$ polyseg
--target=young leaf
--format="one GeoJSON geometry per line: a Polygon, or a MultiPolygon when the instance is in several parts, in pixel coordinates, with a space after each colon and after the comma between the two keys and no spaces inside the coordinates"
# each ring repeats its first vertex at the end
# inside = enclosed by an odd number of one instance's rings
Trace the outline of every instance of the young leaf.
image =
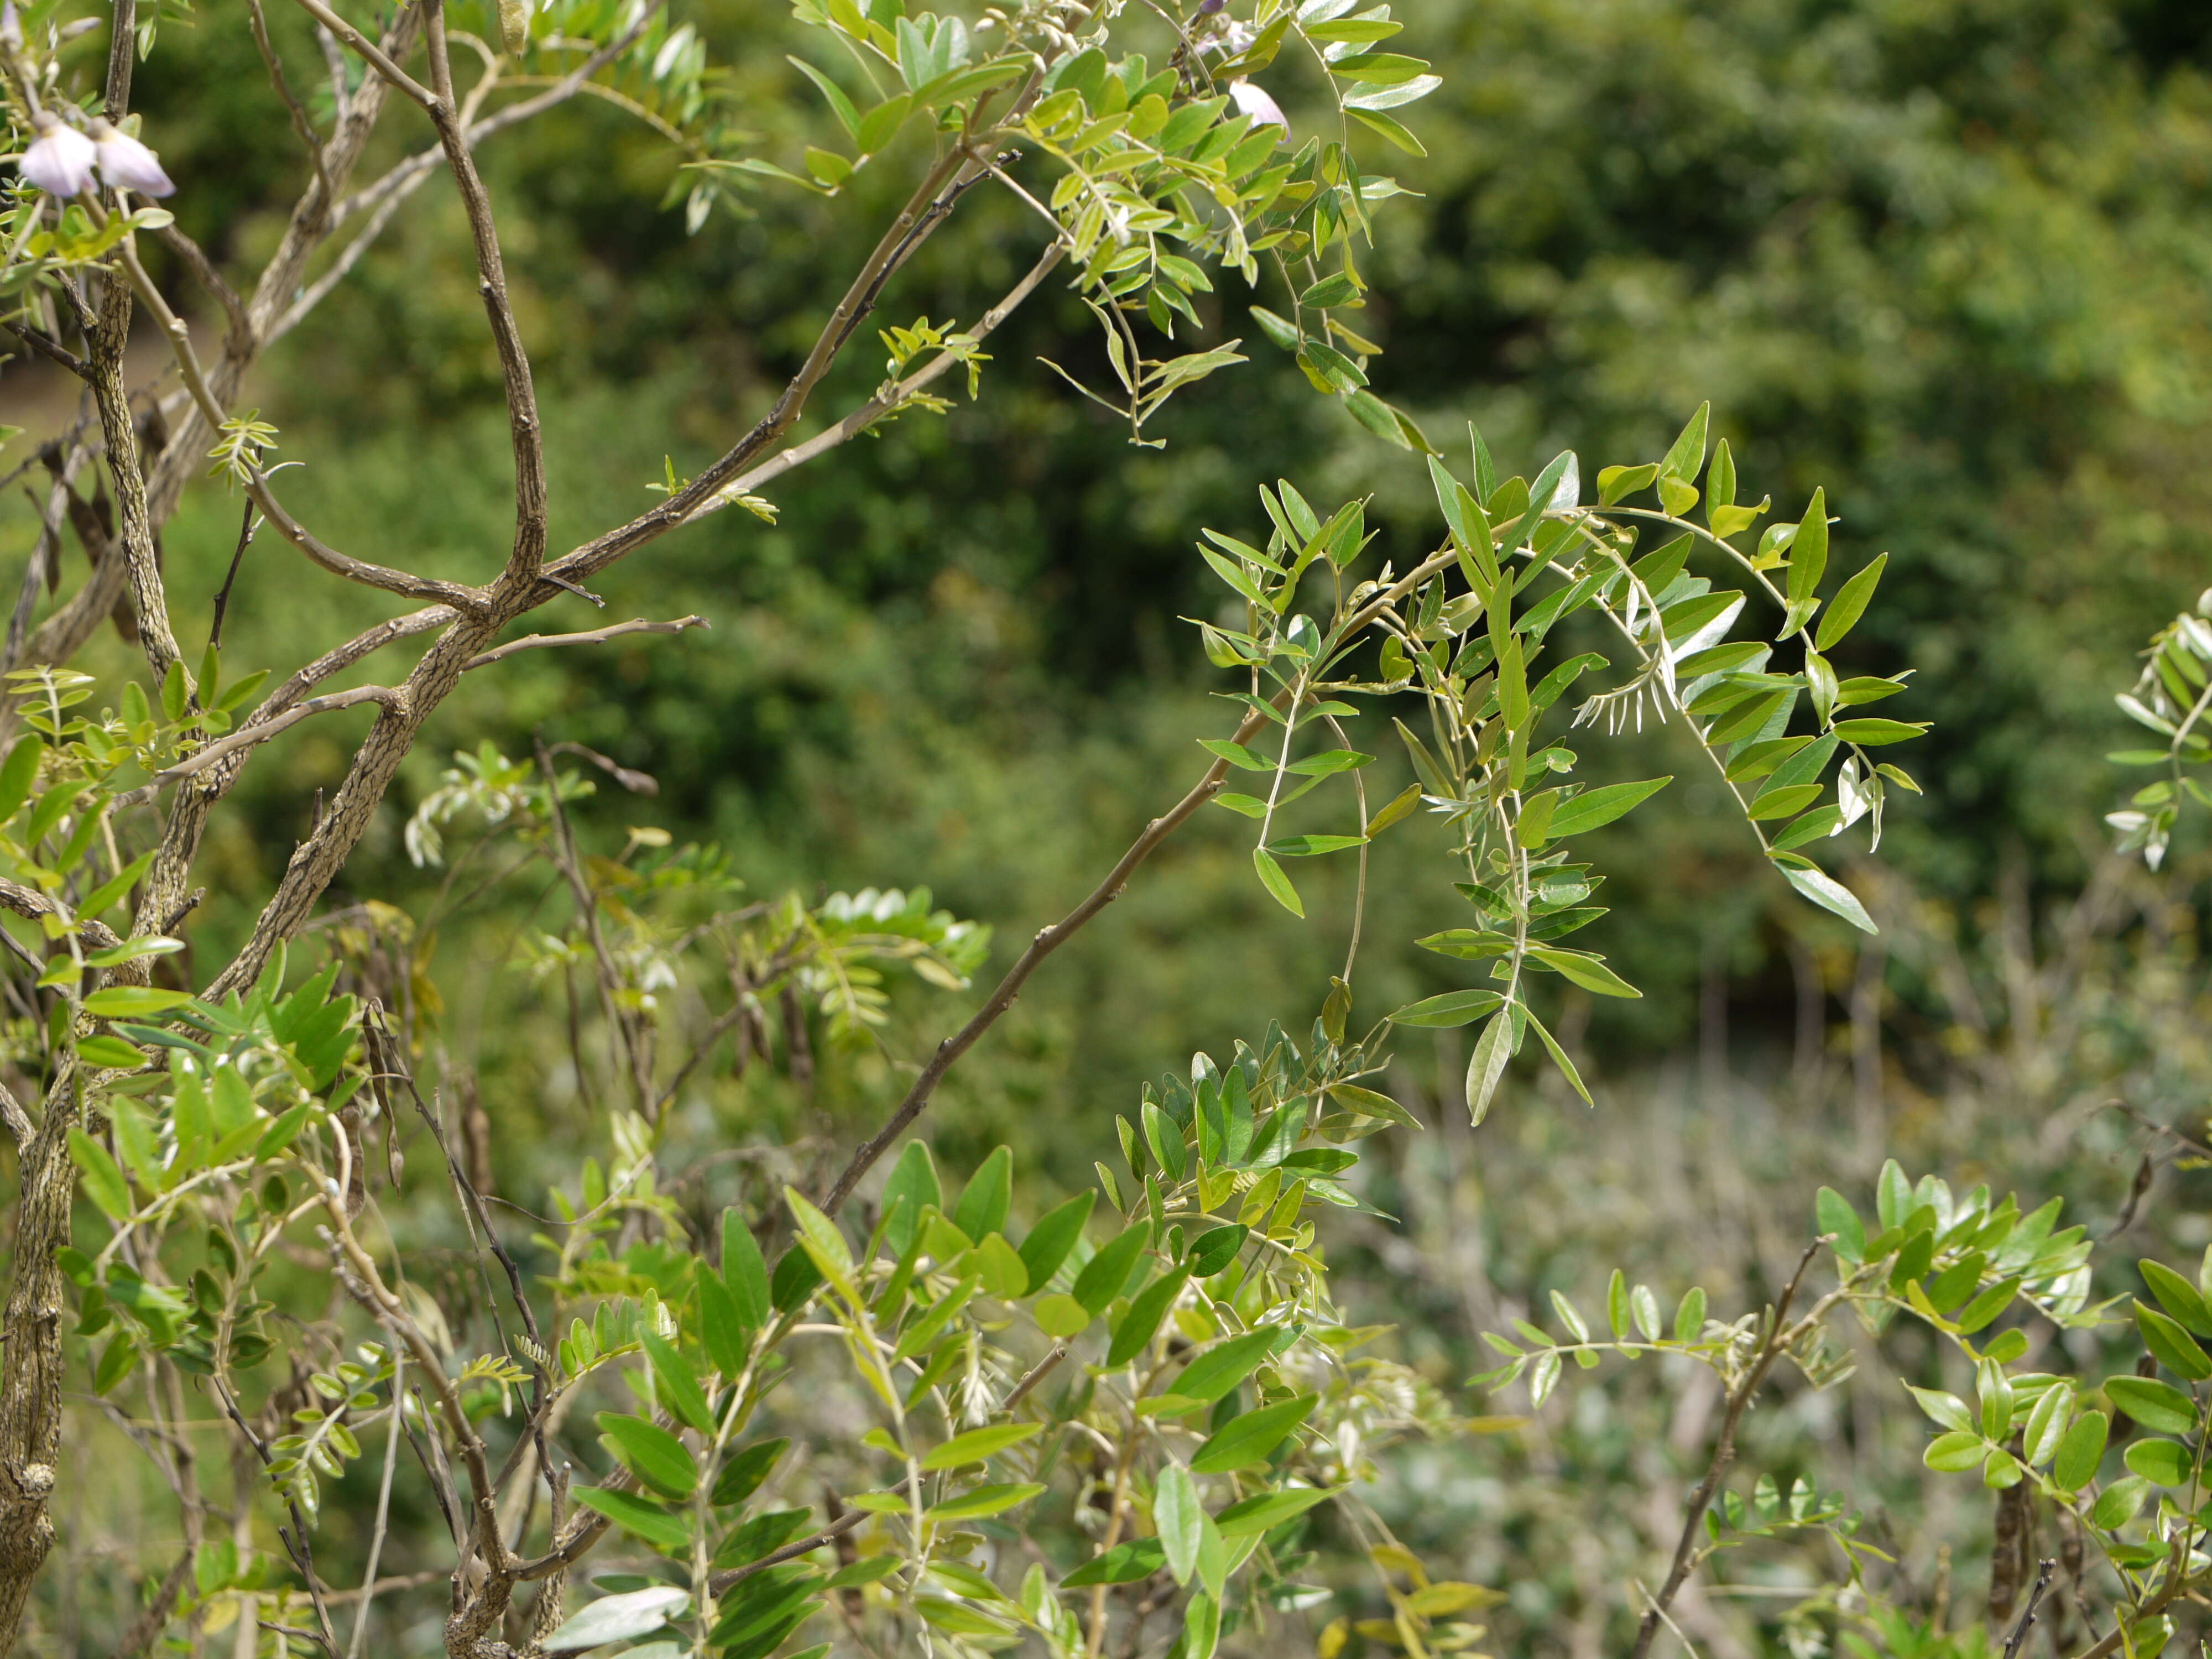
{"type": "Polygon", "coordinates": [[[81,1130],[71,1127],[67,1134],[72,1158],[80,1173],[87,1195],[112,1219],[121,1222],[133,1213],[127,1182],[115,1159],[100,1143],[81,1130]]]}
{"type": "Polygon", "coordinates": [[[1027,1273],[1027,1283],[1032,1290],[1042,1289],[1069,1255],[1080,1237],[1096,1200],[1096,1193],[1087,1190],[1063,1202],[1040,1218],[1020,1247],[1019,1255],[1027,1273]]]}
{"type": "Polygon", "coordinates": [[[1163,1469],[1154,1494],[1153,1520],[1166,1564],[1179,1585],[1188,1583],[1197,1562],[1204,1511],[1188,1473],[1182,1467],[1171,1463],[1163,1469]]]}
{"type": "Polygon", "coordinates": [[[1255,867],[1264,887],[1282,906],[1294,915],[1303,920],[1305,914],[1298,894],[1274,857],[1263,848],[1255,847],[1252,856],[1255,867]]]}
{"type": "Polygon", "coordinates": [[[1473,1124],[1479,1127],[1485,1119],[1510,1053],[1511,1011],[1509,1007],[1492,1016],[1475,1045],[1468,1068],[1465,1088],[1473,1124]]]}
{"type": "Polygon", "coordinates": [[[1774,860],[1775,866],[1790,884],[1808,899],[1870,934],[1880,932],[1856,896],[1846,886],[1817,869],[1778,860],[1774,860]]]}
{"type": "Polygon", "coordinates": [[[643,1418],[602,1412],[597,1419],[608,1449],[649,1489],[678,1501],[689,1498],[697,1486],[699,1472],[694,1455],[676,1436],[643,1418]]]}
{"type": "Polygon", "coordinates": [[[1012,1152],[1002,1145],[994,1150],[974,1174],[963,1191],[952,1217],[953,1224],[971,1240],[979,1240],[990,1234],[1002,1231],[1011,1204],[1012,1152]]]}
{"type": "Polygon", "coordinates": [[[1180,1292],[1188,1276],[1187,1270],[1178,1270],[1158,1279],[1135,1297],[1121,1321],[1114,1328],[1107,1358],[1108,1368],[1114,1369],[1128,1364],[1150,1343],[1174,1299],[1180,1292]]]}
{"type": "Polygon", "coordinates": [[[641,1332],[642,1345],[652,1363],[656,1398],[672,1415],[702,1433],[712,1435],[717,1425],[692,1364],[675,1347],[649,1328],[641,1332]]]}
{"type": "Polygon", "coordinates": [[[1099,1249],[1079,1273],[1069,1292],[1091,1317],[1102,1314],[1114,1299],[1120,1296],[1145,1249],[1150,1232],[1148,1226],[1139,1224],[1129,1227],[1099,1249]]]}
{"type": "Polygon", "coordinates": [[[721,1274],[741,1323],[749,1331],[757,1331],[766,1325],[772,1304],[767,1267],[741,1209],[733,1206],[724,1211],[721,1227],[721,1274]]]}
{"type": "Polygon", "coordinates": [[[990,1425],[957,1436],[933,1449],[921,1459],[921,1467],[925,1472],[956,1468],[983,1461],[1031,1437],[1040,1431],[1038,1423],[990,1425]]]}
{"type": "Polygon", "coordinates": [[[2063,1492],[2075,1492],[2094,1479],[2105,1451],[2108,1432],[2108,1419],[2103,1413],[2093,1411],[2085,1413],[2065,1434],[2054,1457],[2051,1473],[2052,1483],[2063,1492]]]}
{"type": "Polygon", "coordinates": [[[1553,812],[1547,833],[1555,841],[1591,830],[1618,819],[1673,781],[1670,775],[1638,782],[1604,786],[1587,791],[1561,803],[1553,812]]]}
{"type": "Polygon", "coordinates": [[[573,1498],[643,1540],[674,1553],[689,1548],[691,1534],[689,1513],[672,1512],[635,1494],[611,1489],[586,1487],[574,1489],[573,1498]]]}
{"type": "Polygon", "coordinates": [[[1826,653],[1845,637],[1866,610],[1886,568],[1887,555],[1885,551],[1844,584],[1823,617],[1817,635],[1817,649],[1826,653]]]}
{"type": "Polygon", "coordinates": [[[1193,1472],[1204,1474],[1222,1473],[1248,1468],[1267,1461],[1276,1448],[1310,1413],[1317,1401],[1316,1395],[1301,1395],[1255,1409],[1233,1419],[1206,1440],[1193,1455],[1190,1466],[1193,1472]]]}

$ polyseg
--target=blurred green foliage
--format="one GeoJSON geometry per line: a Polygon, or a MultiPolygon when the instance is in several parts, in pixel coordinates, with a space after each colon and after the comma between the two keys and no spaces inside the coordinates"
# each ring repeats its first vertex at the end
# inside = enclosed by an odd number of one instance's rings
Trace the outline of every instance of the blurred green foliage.
{"type": "MultiPolygon", "coordinates": [[[[1752,868],[1740,828],[1695,786],[1669,791],[1609,861],[1618,872],[1606,947],[1646,1002],[1605,1011],[1589,1038],[1614,1060],[1710,1042],[1716,999],[1779,1050],[1812,975],[1811,1076],[1770,1099],[1684,1067],[1592,1173],[1560,1174],[1592,1149],[1590,1119],[1562,1098],[1481,1155],[1455,1124],[1439,1152],[1425,1139],[1380,1199],[1401,1210],[1425,1266],[1363,1234],[1346,1253],[1417,1316],[1409,1342],[1439,1378],[1462,1376],[1474,1332],[1556,1287],[1588,1296],[1614,1261],[1679,1289],[1685,1255],[1720,1293],[1771,1291],[1820,1176],[1869,1182],[1885,1138],[1917,1146],[1962,1182],[1976,1176],[2068,1182],[2102,1228],[2118,1210],[2136,1148],[2102,1122],[2079,1156],[1991,1137],[2022,1120],[2072,1128],[2114,1086],[2167,1116],[2196,1099],[2203,1059],[2191,915],[2145,903],[2122,920],[2172,956],[2098,960],[2081,1050],[2050,1053],[2006,1035],[2030,1018],[1989,988],[2015,987],[2014,924],[2085,880],[2114,777],[2102,752],[2131,740],[2110,698],[2148,631],[2212,573],[2212,21],[2187,0],[1413,0],[1401,9],[1446,83],[1412,123],[1430,152],[1400,170],[1420,197],[1384,222],[1364,328],[1386,347],[1378,386],[1456,459],[1464,422],[1522,470],[1571,444],[1586,454],[1655,453],[1701,397],[1752,478],[1801,500],[1816,478],[1862,554],[1893,554],[1844,672],[1917,671],[1910,714],[1936,730],[1910,759],[1932,793],[1896,805],[1887,850],[1915,884],[1884,913],[1893,930],[1888,1068],[1846,1079],[1856,959],[1844,937],[1752,868]],[[1992,1006],[1976,1021],[1954,995],[1960,976],[1992,1006]]],[[[1213,605],[1189,545],[1199,525],[1260,522],[1256,489],[1286,474],[1318,501],[1383,479],[1371,518],[1396,556],[1432,543],[1433,498],[1418,459],[1385,447],[1311,397],[1295,368],[1256,337],[1233,278],[1217,298],[1216,332],[1245,337],[1255,362],[1194,390],[1162,416],[1159,453],[1063,394],[1038,356],[1098,361],[1080,308],[1054,290],[990,343],[997,397],[921,416],[771,489],[775,526],[722,514],[616,569],[605,618],[700,611],[714,630],[532,656],[463,687],[357,855],[349,884],[428,899],[399,826],[447,763],[444,750],[485,739],[526,754],[532,732],[592,745],[659,781],[641,803],[609,787],[581,809],[611,850],[632,822],[719,842],[761,896],[876,883],[929,884],[941,903],[996,927],[1002,962],[1109,865],[1226,726],[1180,617],[1213,605]]],[[[759,197],[759,215],[687,235],[662,196],[672,165],[617,111],[574,108],[491,151],[487,168],[547,407],[556,546],[646,506],[668,454],[680,474],[725,446],[793,365],[819,320],[821,271],[850,268],[867,217],[759,197]]],[[[1237,831],[1202,820],[1026,991],[1021,1007],[945,1090],[938,1145],[963,1170],[998,1139],[1073,1183],[1141,1078],[1316,1001],[1346,941],[1331,923],[1300,927],[1253,885],[1237,831]]],[[[450,192],[434,184],[355,276],[262,370],[252,394],[283,428],[287,497],[304,520],[361,556],[481,579],[501,556],[509,499],[498,382],[450,192]]],[[[1408,1540],[1486,1583],[1522,1576],[1506,1628],[1598,1650],[1627,1549],[1649,1550],[1658,1521],[1595,1534],[1560,1493],[1667,1484],[1703,1426],[1668,1421],[1650,1378],[1523,1442],[1482,1442],[1421,1467],[1392,1495],[1408,1540]]],[[[185,228],[259,252],[303,170],[241,31],[168,26],[139,98],[173,172],[185,228]]],[[[549,1040],[528,982],[500,975],[506,923],[492,912],[422,941],[454,1053],[483,1079],[510,1189],[532,1194],[567,1157],[549,1040]]],[[[201,877],[218,895],[264,893],[366,714],[280,738],[247,777],[201,877]]],[[[359,592],[303,574],[270,537],[249,553],[231,629],[240,660],[295,660],[363,624],[359,592]]],[[[888,296],[883,321],[975,317],[1032,257],[1034,231],[1012,204],[978,194],[958,254],[933,249],[888,296]]],[[[797,143],[798,79],[773,4],[691,5],[746,120],[797,143]]],[[[1872,1467],[1909,1439],[1855,1394],[1805,1395],[1755,1430],[1759,1452],[1862,1430],[1850,1455],[1872,1467]]],[[[165,538],[180,617],[205,604],[228,562],[237,503],[202,489],[165,538]]],[[[1413,833],[1377,848],[1370,939],[1426,932],[1413,833]]],[[[894,1068],[865,1055],[825,1072],[814,1105],[870,1120],[898,1089],[894,1068]]],[[[1446,986],[1419,961],[1369,960],[1362,999],[1389,1007],[1446,986]]],[[[813,1121],[781,1079],[758,1077],[737,1137],[772,1117],[780,1136],[813,1121]]],[[[826,386],[817,414],[835,414],[873,383],[862,354],[826,386]]],[[[943,1000],[894,1019],[896,1053],[926,1051],[943,1000]]],[[[206,944],[220,949],[247,924],[218,897],[206,944]]],[[[1453,1125],[1450,1058],[1424,1119],[1453,1125]]]]}
{"type": "MultiPolygon", "coordinates": [[[[1413,3],[1408,33],[1447,69],[1445,89],[1417,113],[1429,156],[1402,169],[1422,198],[1385,217],[1365,328],[1388,348],[1378,385],[1448,447],[1473,417],[1503,457],[1656,451],[1702,394],[1753,476],[1786,498],[1826,479],[1842,537],[1893,556],[1882,605],[1851,642],[1845,671],[1917,671],[1911,714],[1937,724],[1919,760],[1936,793],[1897,815],[1893,850],[1939,893],[1970,901],[2016,853],[2045,880],[2078,877],[2118,726],[2109,699],[2140,636],[2212,570],[2212,483],[2196,462],[2211,413],[2212,87],[2195,9],[2074,0],[1929,4],[1413,3]]],[[[716,633],[528,662],[456,703],[447,730],[573,736],[659,775],[670,826],[717,836],[756,880],[929,879],[955,908],[1019,929],[1064,902],[1190,764],[1206,687],[1183,615],[1201,603],[1194,528],[1257,519],[1256,485],[1281,472],[1316,496],[1379,476],[1378,518],[1403,552],[1436,530],[1422,470],[1307,396],[1295,368],[1255,335],[1231,278],[1215,327],[1248,338],[1255,365],[1194,390],[1164,417],[1164,452],[1130,453],[1103,415],[1058,396],[1037,355],[1082,365],[1099,355],[1065,295],[1021,315],[992,343],[996,397],[939,420],[919,416],[777,491],[778,526],[716,518],[652,567],[611,578],[609,612],[702,611],[716,633]],[[1186,709],[1146,705],[1165,684],[1191,689],[1186,709]]],[[[669,447],[681,472],[751,415],[811,327],[816,272],[855,257],[868,219],[767,192],[750,222],[714,221],[695,239],[653,204],[672,164],[616,110],[590,107],[495,149],[491,165],[559,458],[556,539],[635,509],[669,447]]],[[[358,551],[462,574],[489,570],[505,487],[495,369],[469,283],[459,208],[435,186],[265,372],[303,511],[363,538],[358,551]]],[[[1035,990],[1027,1024],[1064,1089],[1104,1106],[1129,1074],[1312,978],[1333,951],[1269,915],[1210,843],[1182,850],[1054,981],[1035,990]],[[1191,938],[1230,911],[1255,948],[1190,964],[1190,997],[1131,996],[1116,973],[1136,927],[1191,938]]],[[[1637,976],[1681,984],[1715,951],[1748,975],[1798,919],[1780,893],[1739,889],[1734,836],[1689,789],[1656,808],[1637,976]]],[[[174,30],[143,90],[149,121],[179,163],[282,120],[235,31],[174,30]]],[[[1020,270],[1034,242],[1014,204],[977,198],[962,255],[927,254],[882,314],[972,317],[1020,270]]],[[[736,70],[741,118],[764,128],[801,119],[773,7],[722,3],[695,14],[736,70]]],[[[295,581],[276,549],[256,549],[240,625],[319,640],[354,621],[359,598],[295,581]]],[[[301,171],[281,149],[177,203],[187,228],[245,225],[301,171]]],[[[168,538],[186,592],[208,588],[234,523],[203,497],[168,538]]],[[[258,787],[269,823],[299,813],[336,740],[305,738],[297,767],[258,787]]],[[[1687,998],[1657,997],[1636,1036],[1680,1035],[1687,998]]],[[[816,406],[834,412],[873,379],[859,358],[816,406]]]]}

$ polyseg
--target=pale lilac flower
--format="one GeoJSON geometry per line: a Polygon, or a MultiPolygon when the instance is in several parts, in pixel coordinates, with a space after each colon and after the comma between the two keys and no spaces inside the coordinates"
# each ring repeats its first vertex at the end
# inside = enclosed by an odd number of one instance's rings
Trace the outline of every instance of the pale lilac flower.
{"type": "Polygon", "coordinates": [[[33,121],[38,137],[22,154],[18,163],[21,176],[54,196],[69,198],[91,188],[98,152],[93,140],[43,111],[33,121]]]}
{"type": "Polygon", "coordinates": [[[26,43],[13,0],[0,0],[0,49],[20,52],[26,43]]]}
{"type": "Polygon", "coordinates": [[[1250,118],[1255,127],[1271,125],[1279,127],[1287,139],[1290,131],[1286,117],[1278,103],[1263,89],[1245,79],[1231,82],[1228,89],[1233,105],[1239,112],[1250,118]]]}
{"type": "Polygon", "coordinates": [[[92,125],[92,137],[95,143],[100,171],[104,180],[112,186],[129,188],[149,197],[166,197],[173,193],[175,187],[166,174],[154,152],[137,139],[120,131],[103,118],[95,118],[92,125]]]}

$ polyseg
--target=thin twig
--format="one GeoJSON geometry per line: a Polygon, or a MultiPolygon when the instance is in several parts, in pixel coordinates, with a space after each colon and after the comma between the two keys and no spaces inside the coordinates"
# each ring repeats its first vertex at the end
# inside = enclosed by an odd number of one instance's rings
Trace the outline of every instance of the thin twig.
{"type": "Polygon", "coordinates": [[[2017,1659],[2030,1632],[2036,1621],[2038,1606],[2050,1585],[2057,1564],[2055,1559],[2045,1559],[2039,1563],[2038,1574],[2030,1592],[2027,1606],[2006,1644],[2002,1659],[2017,1659]]]}
{"type": "Polygon", "coordinates": [[[245,555],[257,528],[255,504],[249,499],[245,507],[240,532],[234,551],[224,580],[215,598],[209,642],[210,649],[219,649],[227,607],[245,555]]]}
{"type": "Polygon", "coordinates": [[[673,635],[692,628],[710,628],[708,619],[695,614],[668,621],[653,621],[640,618],[597,629],[556,635],[533,634],[477,654],[464,665],[468,672],[482,668],[529,650],[605,642],[631,635],[673,635]]]}
{"type": "Polygon", "coordinates": [[[1754,1358],[1728,1399],[1717,1445],[1703,1480],[1692,1496],[1668,1576],[1640,1621],[1632,1659],[1644,1659],[1669,1607],[1689,1577],[1697,1559],[1697,1541],[1703,1518],[1735,1455],[1737,1431],[1749,1401],[1797,1329],[1786,1324],[1788,1311],[1820,1247],[1820,1240],[1808,1244],[1770,1316],[1768,1332],[1754,1358]]]}

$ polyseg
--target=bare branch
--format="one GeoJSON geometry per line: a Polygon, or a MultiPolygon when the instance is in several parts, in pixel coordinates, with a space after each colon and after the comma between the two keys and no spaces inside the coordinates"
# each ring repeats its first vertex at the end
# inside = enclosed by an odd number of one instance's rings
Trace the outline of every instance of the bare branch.
{"type": "Polygon", "coordinates": [[[137,434],[123,378],[123,354],[128,339],[132,291],[128,283],[110,281],[105,287],[99,321],[88,337],[92,386],[104,436],[118,509],[116,542],[137,617],[140,641],[156,682],[181,655],[173,629],[154,545],[152,524],[143,474],[140,466],[137,434]]]}
{"type": "Polygon", "coordinates": [[[326,198],[333,194],[323,145],[307,112],[290,88],[281,58],[270,38],[261,0],[246,0],[250,28],[272,84],[289,112],[295,131],[306,149],[326,198]]]}
{"type": "Polygon", "coordinates": [[[531,369],[508,293],[493,209],[455,106],[446,40],[443,0],[426,0],[429,52],[436,98],[429,108],[470,224],[479,275],[479,289],[502,370],[515,471],[516,531],[502,581],[525,594],[532,586],[544,560],[547,537],[548,491],[540,423],[531,369]]]}
{"type": "Polygon", "coordinates": [[[153,799],[165,785],[197,775],[240,751],[254,747],[313,715],[373,702],[389,710],[398,705],[402,694],[387,686],[372,685],[319,696],[298,703],[258,724],[249,723],[214,741],[179,763],[157,774],[145,784],[115,799],[117,807],[143,805],[153,799]]]}
{"type": "Polygon", "coordinates": [[[36,328],[19,320],[10,319],[0,325],[22,342],[78,378],[89,380],[91,370],[86,362],[36,328]]]}
{"type": "Polygon", "coordinates": [[[598,629],[551,635],[533,634],[476,655],[465,666],[472,672],[529,650],[606,642],[617,638],[635,635],[675,635],[693,628],[710,628],[708,619],[695,614],[668,621],[651,621],[641,617],[598,629]]]}
{"type": "MultiPolygon", "coordinates": [[[[357,560],[326,545],[295,521],[275,497],[266,474],[257,466],[249,468],[245,485],[247,495],[286,538],[322,568],[362,585],[416,599],[431,599],[472,613],[483,611],[487,601],[477,589],[357,560]]],[[[164,331],[196,404],[210,431],[220,429],[227,418],[200,365],[185,324],[171,310],[144,270],[128,236],[118,248],[132,283],[164,331]]]]}
{"type": "Polygon", "coordinates": [[[297,0],[299,3],[328,31],[348,46],[376,70],[385,81],[425,109],[434,112],[437,97],[404,72],[387,53],[319,0],[297,0]]]}
{"type": "MultiPolygon", "coordinates": [[[[866,431],[886,411],[929,386],[958,364],[958,357],[945,351],[910,375],[873,397],[832,428],[786,450],[737,478],[693,514],[695,519],[728,505],[741,495],[755,491],[775,478],[866,431]]],[[[1052,243],[1022,280],[967,333],[978,341],[987,337],[1029,297],[1066,255],[1064,243],[1052,243]]]]}
{"type": "MultiPolygon", "coordinates": [[[[636,43],[665,1],[651,0],[629,30],[593,53],[571,72],[546,90],[468,125],[466,137],[471,149],[489,137],[556,106],[575,95],[592,76],[636,43]]],[[[442,156],[442,147],[434,147],[417,153],[393,167],[378,180],[338,204],[331,216],[335,226],[390,198],[394,192],[407,193],[437,168],[442,156]]]]}

